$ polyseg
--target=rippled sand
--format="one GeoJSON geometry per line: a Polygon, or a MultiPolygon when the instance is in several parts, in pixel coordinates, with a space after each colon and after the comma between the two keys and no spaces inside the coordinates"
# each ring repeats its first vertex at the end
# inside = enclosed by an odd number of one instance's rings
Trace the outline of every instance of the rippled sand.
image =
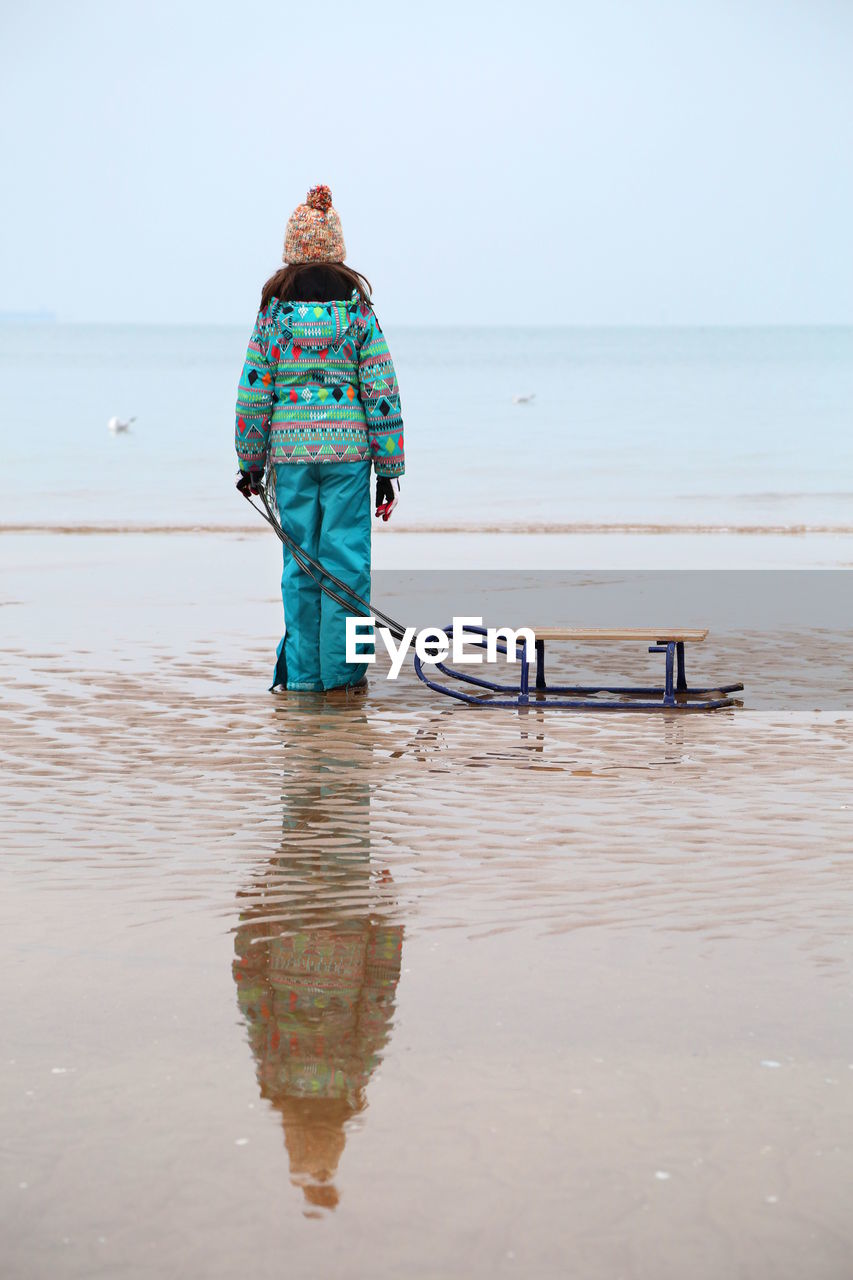
{"type": "MultiPolygon", "coordinates": [[[[853,1043],[850,987],[853,818],[853,722],[816,675],[786,710],[752,710],[749,688],[790,670],[790,636],[761,653],[755,637],[731,637],[702,655],[702,671],[747,680],[744,709],[684,717],[491,712],[443,703],[408,675],[394,686],[374,675],[365,694],[269,696],[265,691],[278,619],[274,551],[250,538],[178,541],[138,538],[40,544],[37,573],[10,559],[4,573],[1,910],[4,964],[2,1231],[5,1273],[16,1277],[310,1275],[345,1277],[848,1277],[853,1260],[853,1043]]],[[[814,668],[836,650],[818,634],[799,641],[814,668]]]]}

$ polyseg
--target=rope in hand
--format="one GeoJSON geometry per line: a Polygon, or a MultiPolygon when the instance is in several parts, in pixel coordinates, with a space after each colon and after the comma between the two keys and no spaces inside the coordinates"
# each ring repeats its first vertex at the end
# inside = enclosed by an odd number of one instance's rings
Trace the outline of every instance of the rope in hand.
{"type": "MultiPolygon", "coordinates": [[[[282,543],[290,552],[300,569],[315,582],[323,593],[340,605],[349,613],[364,617],[374,617],[398,642],[405,638],[406,628],[401,624],[367,601],[313,558],[286,533],[271,508],[263,479],[259,477],[256,482],[253,475],[246,484],[243,476],[237,486],[249,504],[272,528],[282,543]],[[349,596],[350,600],[345,599],[328,585],[324,578],[349,596]],[[252,500],[252,496],[260,496],[265,511],[252,500]],[[352,601],[356,602],[359,608],[352,608],[352,601]]],[[[382,519],[387,520],[396,503],[396,499],[386,504],[387,515],[383,511],[382,519]]]]}

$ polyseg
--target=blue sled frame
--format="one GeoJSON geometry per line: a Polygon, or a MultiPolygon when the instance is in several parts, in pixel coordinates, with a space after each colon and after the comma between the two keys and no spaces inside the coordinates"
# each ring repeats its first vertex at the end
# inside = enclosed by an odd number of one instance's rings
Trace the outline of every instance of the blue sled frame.
{"type": "MultiPolygon", "coordinates": [[[[576,710],[623,711],[703,711],[738,705],[737,701],[726,695],[744,690],[741,682],[707,688],[688,689],[685,670],[684,641],[661,640],[649,647],[649,653],[665,653],[665,682],[662,687],[596,686],[547,686],[545,679],[544,640],[537,639],[535,645],[535,679],[531,690],[531,657],[528,644],[524,641],[516,643],[516,657],[521,663],[519,684],[494,683],[455,669],[442,662],[431,664],[445,676],[486,691],[480,694],[469,693],[429,678],[424,672],[422,660],[415,653],[414,666],[418,678],[431,689],[469,704],[508,708],[546,707],[576,710]],[[602,695],[617,695],[619,699],[596,697],[602,695]]],[[[485,649],[487,632],[485,627],[464,626],[467,643],[485,649]]],[[[507,655],[506,645],[498,644],[496,652],[507,655]]],[[[454,628],[448,625],[443,631],[450,637],[454,628]]]]}

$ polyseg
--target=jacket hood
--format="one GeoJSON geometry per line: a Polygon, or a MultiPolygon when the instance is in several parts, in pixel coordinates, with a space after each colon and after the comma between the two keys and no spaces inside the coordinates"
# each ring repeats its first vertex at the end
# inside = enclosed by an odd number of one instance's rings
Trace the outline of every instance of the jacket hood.
{"type": "Polygon", "coordinates": [[[282,302],[273,301],[270,308],[274,321],[279,325],[285,342],[291,339],[302,348],[310,347],[324,348],[338,345],[354,328],[357,310],[352,301],[282,302]]]}

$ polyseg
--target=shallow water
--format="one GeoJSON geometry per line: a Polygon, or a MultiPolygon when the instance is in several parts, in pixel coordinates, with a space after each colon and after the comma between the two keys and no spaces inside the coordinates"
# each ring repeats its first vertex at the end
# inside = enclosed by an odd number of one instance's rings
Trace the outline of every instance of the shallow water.
{"type": "MultiPolygon", "coordinates": [[[[264,692],[279,611],[253,540],[172,541],[168,567],[154,539],[69,539],[54,555],[43,541],[37,577],[6,563],[0,793],[3,799],[2,922],[7,1028],[3,1057],[2,1233],[6,1272],[16,1276],[322,1274],[333,1276],[846,1277],[853,1247],[853,1049],[850,966],[853,739],[850,712],[833,709],[830,684],[814,673],[811,700],[768,712],[750,708],[750,684],[790,670],[790,636],[758,650],[754,636],[731,637],[702,657],[708,670],[736,668],[748,683],[744,709],[687,717],[492,713],[439,702],[409,675],[393,686],[374,674],[366,694],[272,698],[264,692]]],[[[814,668],[824,636],[799,637],[814,668]]]]}

